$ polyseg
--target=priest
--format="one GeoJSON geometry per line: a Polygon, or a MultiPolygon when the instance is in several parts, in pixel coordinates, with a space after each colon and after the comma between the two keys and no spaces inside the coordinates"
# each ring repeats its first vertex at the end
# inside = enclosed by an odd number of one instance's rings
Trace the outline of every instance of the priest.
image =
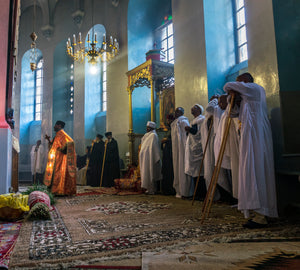
{"type": "Polygon", "coordinates": [[[58,195],[71,195],[76,194],[76,157],[74,141],[64,130],[65,123],[62,121],[57,121],[54,127],[54,130],[57,134],[51,142],[49,135],[44,137],[49,141],[49,145],[50,149],[48,154],[48,158],[47,165],[44,178],[44,184],[51,188],[51,193],[58,195]]]}
{"type": "MultiPolygon", "coordinates": [[[[204,121],[204,117],[202,114],[203,108],[200,104],[195,104],[191,109],[191,113],[194,117],[190,124],[190,126],[186,126],[185,129],[188,134],[185,151],[185,173],[191,177],[191,186],[190,188],[192,192],[200,172],[200,167],[203,156],[203,151],[201,141],[201,134],[200,132],[201,126],[204,121]]],[[[204,187],[204,191],[199,189],[199,196],[201,191],[203,195],[199,197],[204,197],[205,191],[204,187]]],[[[203,180],[204,185],[204,180],[201,179],[201,184],[203,180]]],[[[203,184],[198,186],[202,186],[203,190],[203,184]]]]}
{"type": "Polygon", "coordinates": [[[105,144],[103,140],[102,141],[103,136],[101,134],[97,134],[95,139],[92,144],[91,152],[89,158],[88,166],[87,171],[87,176],[86,181],[87,179],[87,185],[94,187],[99,187],[100,185],[101,173],[102,171],[103,159],[105,144]]]}
{"type": "Polygon", "coordinates": [[[39,183],[37,184],[41,184],[43,181],[44,165],[45,157],[44,159],[45,151],[43,145],[41,144],[41,140],[36,141],[36,145],[33,145],[30,153],[31,159],[31,170],[34,184],[39,183]]]}
{"type": "Polygon", "coordinates": [[[277,208],[274,166],[273,153],[272,136],[270,124],[267,113],[266,95],[263,87],[255,83],[250,73],[245,73],[238,76],[236,82],[230,82],[225,84],[224,89],[226,92],[237,97],[240,101],[239,105],[238,117],[241,123],[239,151],[239,169],[238,202],[238,209],[243,211],[246,218],[250,217],[252,210],[255,216],[243,225],[247,228],[256,228],[265,226],[267,223],[265,216],[274,217],[278,217],[277,208]]]}
{"type": "Polygon", "coordinates": [[[112,132],[109,131],[105,133],[105,137],[107,138],[105,142],[104,153],[103,160],[104,158],[104,168],[101,169],[103,170],[102,181],[101,186],[106,187],[110,187],[114,186],[114,179],[119,179],[120,177],[120,162],[118,144],[116,140],[112,137],[112,132]]]}
{"type": "Polygon", "coordinates": [[[173,186],[176,191],[176,198],[186,197],[190,197],[192,194],[190,190],[191,179],[185,174],[185,150],[187,137],[185,127],[190,125],[188,119],[184,115],[184,109],[181,107],[177,107],[175,111],[175,120],[172,122],[171,127],[172,151],[173,159],[174,179],[173,186]]]}
{"type": "Polygon", "coordinates": [[[155,130],[157,124],[153,122],[148,120],[146,128],[146,134],[142,138],[141,143],[141,147],[139,155],[139,160],[141,179],[141,187],[145,189],[147,194],[154,194],[156,191],[156,182],[162,179],[161,170],[161,164],[159,143],[158,136],[155,130]]]}

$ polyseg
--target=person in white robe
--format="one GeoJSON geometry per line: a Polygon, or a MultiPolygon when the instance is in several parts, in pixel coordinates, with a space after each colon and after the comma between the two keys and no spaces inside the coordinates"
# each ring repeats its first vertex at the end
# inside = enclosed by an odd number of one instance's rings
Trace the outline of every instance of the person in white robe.
{"type": "Polygon", "coordinates": [[[141,187],[145,189],[147,194],[154,194],[156,191],[156,182],[162,179],[161,169],[161,165],[160,150],[158,136],[155,130],[157,124],[151,121],[147,121],[147,130],[146,134],[142,137],[141,142],[141,146],[139,154],[139,160],[141,180],[141,187]]]}
{"type": "Polygon", "coordinates": [[[45,153],[43,145],[41,144],[41,140],[36,141],[36,145],[33,145],[30,153],[31,161],[31,171],[33,179],[34,182],[41,183],[43,182],[43,174],[45,167],[45,153]]]}
{"type": "MultiPolygon", "coordinates": [[[[238,159],[236,159],[238,151],[237,144],[238,146],[238,136],[235,127],[234,120],[230,126],[229,133],[227,140],[224,154],[222,159],[221,166],[219,173],[218,184],[233,197],[237,198],[237,181],[236,181],[238,173],[238,159]]],[[[216,134],[214,143],[215,165],[217,165],[217,161],[219,157],[219,154],[228,117],[228,109],[227,94],[221,95],[218,99],[218,105],[223,112],[220,118],[216,134]]],[[[237,119],[236,117],[232,119],[237,119]]],[[[227,195],[227,199],[229,199],[227,195]]]]}
{"type": "Polygon", "coordinates": [[[213,120],[213,110],[211,111],[208,110],[209,106],[211,106],[212,101],[210,101],[206,108],[205,113],[205,118],[200,130],[201,134],[201,143],[203,147],[203,152],[205,148],[206,145],[206,150],[203,162],[204,173],[204,177],[206,185],[206,190],[208,187],[213,174],[214,166],[215,162],[214,155],[214,126],[212,122],[213,120]],[[209,131],[211,125],[211,130],[209,134],[209,131]]]}
{"type": "MultiPolygon", "coordinates": [[[[190,122],[190,126],[186,126],[185,129],[188,134],[185,151],[185,174],[189,175],[192,179],[190,188],[192,193],[194,191],[194,187],[198,177],[200,173],[200,166],[202,161],[203,155],[203,150],[201,142],[201,135],[200,131],[202,123],[203,123],[205,118],[202,114],[203,110],[202,106],[196,103],[191,109],[191,113],[195,118],[190,122]]],[[[202,177],[203,175],[203,169],[202,171],[202,177]]],[[[203,180],[202,178],[198,180],[203,180]]],[[[205,194],[202,190],[201,192],[205,194]]],[[[199,187],[201,186],[203,185],[199,185],[199,187]]]]}
{"type": "Polygon", "coordinates": [[[172,122],[171,127],[172,151],[173,162],[174,178],[173,186],[176,191],[176,198],[187,197],[191,196],[190,190],[191,180],[185,173],[185,152],[187,136],[185,128],[187,126],[189,126],[188,118],[184,116],[184,110],[181,106],[175,109],[175,120],[172,122]]]}
{"type": "MultiPolygon", "coordinates": [[[[218,157],[218,153],[215,152],[216,147],[216,143],[217,133],[219,129],[219,123],[225,109],[219,106],[219,95],[213,95],[210,100],[206,108],[206,116],[205,114],[206,119],[201,127],[201,141],[204,149],[207,142],[208,143],[204,159],[204,176],[207,190],[208,189],[211,181],[215,165],[217,161],[218,157]],[[211,123],[213,121],[211,129],[210,138],[208,133],[211,123]]],[[[228,185],[226,185],[227,181],[224,174],[223,170],[221,168],[218,179],[218,184],[222,186],[226,190],[228,190],[228,185]]],[[[218,200],[222,197],[218,189],[215,190],[214,200],[218,200]]]]}
{"type": "Polygon", "coordinates": [[[237,77],[237,81],[226,83],[223,90],[232,95],[234,92],[237,97],[241,97],[239,108],[239,119],[241,123],[239,151],[239,174],[238,197],[238,209],[243,211],[247,219],[251,209],[260,215],[255,215],[253,219],[248,220],[244,227],[249,228],[255,228],[264,226],[267,222],[265,216],[274,217],[278,217],[277,206],[274,168],[273,153],[272,136],[270,124],[267,113],[266,97],[264,88],[254,82],[253,78],[250,73],[245,73],[237,77]]]}

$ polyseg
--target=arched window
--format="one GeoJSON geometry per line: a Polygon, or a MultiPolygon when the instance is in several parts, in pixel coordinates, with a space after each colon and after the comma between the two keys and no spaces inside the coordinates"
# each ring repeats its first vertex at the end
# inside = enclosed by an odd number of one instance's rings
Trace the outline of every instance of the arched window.
{"type": "Polygon", "coordinates": [[[37,66],[37,68],[35,72],[35,82],[34,105],[34,119],[35,121],[39,121],[42,120],[42,109],[43,89],[43,59],[41,58],[38,63],[37,66]]]}
{"type": "Polygon", "coordinates": [[[101,109],[103,112],[107,110],[107,62],[105,61],[106,56],[104,54],[104,61],[102,63],[102,104],[101,109]]]}
{"type": "MultiPolygon", "coordinates": [[[[95,136],[95,132],[102,134],[104,133],[106,127],[104,124],[106,120],[107,100],[107,67],[105,57],[101,60],[100,56],[94,64],[89,59],[85,59],[85,115],[84,113],[85,121],[85,139],[93,139],[95,136]],[[101,122],[101,126],[97,125],[101,122]],[[98,121],[100,117],[102,120],[98,121]]],[[[85,40],[85,47],[89,46],[88,38],[93,37],[96,33],[97,37],[102,37],[106,32],[104,26],[100,24],[95,24],[90,30],[87,34],[85,40]]]]}
{"type": "Polygon", "coordinates": [[[166,16],[164,20],[163,25],[158,28],[157,30],[159,33],[161,44],[162,52],[165,57],[162,61],[174,64],[174,36],[173,29],[172,16],[170,15],[171,16],[166,16]]]}
{"type": "Polygon", "coordinates": [[[236,21],[236,30],[237,50],[237,62],[240,63],[244,61],[248,60],[247,38],[247,37],[245,13],[245,9],[244,0],[234,0],[235,13],[236,21]]]}
{"type": "Polygon", "coordinates": [[[24,53],[22,58],[21,71],[21,92],[20,99],[21,97],[20,106],[20,136],[22,139],[22,143],[27,145],[35,143],[37,139],[40,139],[40,128],[42,117],[42,108],[43,86],[43,56],[40,50],[37,48],[37,69],[32,72],[30,68],[30,50],[24,53]],[[33,126],[36,131],[33,132],[33,126]]]}

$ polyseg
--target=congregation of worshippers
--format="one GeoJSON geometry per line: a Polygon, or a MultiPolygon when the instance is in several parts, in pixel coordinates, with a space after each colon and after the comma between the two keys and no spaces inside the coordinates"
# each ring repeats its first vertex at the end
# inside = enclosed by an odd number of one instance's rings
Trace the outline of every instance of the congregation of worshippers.
{"type": "MultiPolygon", "coordinates": [[[[141,140],[138,153],[138,164],[133,167],[128,165],[128,171],[133,169],[133,174],[125,176],[120,174],[120,169],[124,166],[119,156],[117,141],[113,137],[112,132],[105,132],[105,137],[98,133],[91,146],[87,146],[85,155],[76,157],[74,141],[64,130],[65,123],[61,120],[57,121],[54,127],[56,134],[53,140],[46,135],[49,145],[48,159],[44,177],[41,177],[42,172],[35,168],[32,174],[43,181],[55,195],[72,195],[76,193],[76,184],[94,187],[114,187],[116,180],[125,177],[139,180],[140,187],[145,194],[153,195],[158,194],[175,196],[179,199],[204,201],[211,184],[212,179],[217,177],[216,184],[213,195],[213,200],[235,205],[248,221],[243,226],[247,228],[257,228],[266,226],[269,218],[278,218],[277,209],[271,127],[267,115],[266,97],[264,88],[254,82],[254,78],[249,72],[238,76],[235,82],[229,82],[224,85],[224,93],[220,95],[213,95],[205,108],[197,102],[190,108],[177,107],[174,114],[167,115],[167,123],[168,129],[165,133],[164,138],[160,140],[156,131],[157,127],[156,122],[148,121],[146,127],[146,131],[141,140]],[[186,116],[189,112],[193,115],[193,119],[190,123],[186,116]]],[[[38,152],[41,156],[45,152],[39,140],[32,150],[33,164],[39,164],[38,152]]]]}

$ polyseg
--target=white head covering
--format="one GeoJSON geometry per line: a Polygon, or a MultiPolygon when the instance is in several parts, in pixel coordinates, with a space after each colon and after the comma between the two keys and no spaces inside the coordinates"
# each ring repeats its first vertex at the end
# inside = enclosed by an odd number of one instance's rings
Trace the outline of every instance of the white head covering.
{"type": "Polygon", "coordinates": [[[194,106],[196,106],[201,109],[201,115],[204,111],[204,108],[199,104],[195,104],[194,106]]]}
{"type": "Polygon", "coordinates": [[[154,129],[156,128],[156,123],[151,121],[148,121],[147,123],[147,127],[150,127],[154,129]]]}

